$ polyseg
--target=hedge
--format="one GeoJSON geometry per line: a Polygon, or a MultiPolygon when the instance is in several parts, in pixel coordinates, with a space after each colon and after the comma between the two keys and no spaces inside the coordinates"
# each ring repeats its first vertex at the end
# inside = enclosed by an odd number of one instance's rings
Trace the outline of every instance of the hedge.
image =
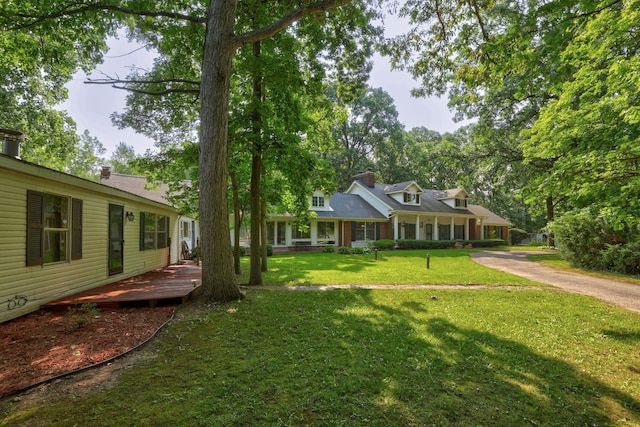
{"type": "Polygon", "coordinates": [[[413,240],[407,239],[405,240],[398,240],[397,245],[399,249],[449,249],[454,248],[455,244],[458,243],[464,246],[471,244],[473,248],[494,247],[506,245],[505,241],[501,239],[475,240],[413,240]]]}
{"type": "Polygon", "coordinates": [[[386,239],[382,239],[380,240],[376,240],[373,244],[375,248],[382,249],[382,250],[387,249],[392,249],[396,246],[396,242],[394,240],[386,239]]]}

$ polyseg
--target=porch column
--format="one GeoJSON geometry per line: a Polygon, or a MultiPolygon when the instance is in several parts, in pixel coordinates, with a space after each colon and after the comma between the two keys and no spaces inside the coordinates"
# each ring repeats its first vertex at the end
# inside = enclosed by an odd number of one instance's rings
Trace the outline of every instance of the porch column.
{"type": "Polygon", "coordinates": [[[484,233],[484,229],[483,220],[484,219],[480,218],[480,240],[484,240],[485,238],[484,233]]]}
{"type": "Polygon", "coordinates": [[[438,218],[436,215],[434,218],[433,239],[435,240],[439,240],[439,229],[438,218]]]}
{"type": "Polygon", "coordinates": [[[393,218],[394,239],[395,240],[397,241],[399,239],[398,234],[398,217],[396,214],[393,218]]]}
{"type": "Polygon", "coordinates": [[[450,240],[453,240],[454,238],[455,222],[455,218],[453,217],[451,217],[450,222],[450,240]]]}
{"type": "Polygon", "coordinates": [[[420,238],[420,217],[418,214],[416,217],[416,221],[415,226],[416,234],[415,239],[419,240],[420,238]]]}
{"type": "Polygon", "coordinates": [[[469,240],[470,234],[469,232],[470,226],[469,227],[470,219],[467,218],[465,219],[464,230],[464,238],[465,240],[469,240]]]}

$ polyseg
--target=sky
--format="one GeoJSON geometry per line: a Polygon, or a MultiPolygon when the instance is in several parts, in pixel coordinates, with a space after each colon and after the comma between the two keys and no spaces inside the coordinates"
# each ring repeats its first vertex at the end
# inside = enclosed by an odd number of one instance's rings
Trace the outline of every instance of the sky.
{"type": "MultiPolygon", "coordinates": [[[[65,109],[76,122],[78,134],[82,134],[86,130],[100,141],[107,150],[108,158],[119,143],[123,142],[134,147],[136,153],[141,154],[154,147],[152,141],[130,129],[119,129],[113,126],[110,117],[112,113],[124,111],[126,92],[107,85],[86,84],[87,75],[80,71],[67,86],[69,93],[69,99],[59,107],[65,109]]],[[[394,99],[400,122],[404,125],[406,130],[421,126],[441,133],[452,132],[462,125],[453,121],[453,115],[448,109],[446,99],[436,98],[412,98],[409,91],[418,85],[407,72],[391,71],[388,59],[376,54],[373,59],[374,65],[369,82],[369,86],[383,89],[394,99]]],[[[113,76],[126,77],[129,73],[129,67],[133,66],[151,68],[153,55],[122,37],[109,40],[110,51],[105,56],[104,63],[97,67],[97,71],[91,74],[90,78],[102,78],[101,72],[113,76]]],[[[390,28],[384,32],[389,35],[396,26],[392,23],[390,28]]]]}

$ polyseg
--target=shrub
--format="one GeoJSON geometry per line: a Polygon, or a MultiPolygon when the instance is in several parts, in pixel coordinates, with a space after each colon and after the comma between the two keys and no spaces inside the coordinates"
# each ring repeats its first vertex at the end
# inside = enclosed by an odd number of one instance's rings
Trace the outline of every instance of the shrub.
{"type": "Polygon", "coordinates": [[[340,246],[339,248],[338,246],[338,253],[341,254],[350,254],[352,253],[352,249],[348,247],[344,246],[340,246]]]}
{"type": "Polygon", "coordinates": [[[365,252],[365,248],[359,247],[353,247],[355,248],[351,248],[351,253],[354,254],[364,254],[365,252]]]}
{"type": "Polygon", "coordinates": [[[590,269],[602,268],[601,252],[606,248],[606,244],[613,244],[613,230],[607,224],[605,218],[594,215],[588,208],[579,211],[566,213],[551,225],[551,231],[554,235],[558,247],[563,257],[572,264],[579,267],[590,269]]]}
{"type": "Polygon", "coordinates": [[[517,245],[528,237],[528,233],[524,230],[516,228],[511,228],[509,231],[510,240],[511,245],[517,245]]]}
{"type": "MultiPolygon", "coordinates": [[[[239,246],[239,248],[240,256],[242,257],[246,255],[246,251],[247,251],[246,247],[242,246],[239,246]]],[[[235,247],[233,245],[232,248],[232,252],[235,251],[235,247]]]]}
{"type": "Polygon", "coordinates": [[[324,246],[323,248],[323,252],[326,253],[334,253],[336,248],[334,247],[336,246],[324,246]]]}
{"type": "Polygon", "coordinates": [[[605,248],[601,253],[602,254],[600,268],[623,274],[636,275],[640,275],[640,242],[636,242],[634,243],[614,245],[607,244],[605,248]]]}
{"type": "Polygon", "coordinates": [[[464,246],[471,244],[473,248],[494,247],[506,245],[505,241],[501,239],[479,240],[412,240],[408,239],[406,240],[398,240],[397,244],[399,249],[449,249],[454,248],[455,244],[458,243],[464,246]]]}
{"type": "Polygon", "coordinates": [[[274,252],[273,250],[273,246],[272,244],[268,244],[267,247],[267,256],[273,256],[274,252]]]}
{"type": "Polygon", "coordinates": [[[394,240],[388,239],[382,239],[380,240],[376,240],[373,244],[375,248],[382,249],[380,250],[392,249],[396,246],[396,242],[394,240]]]}

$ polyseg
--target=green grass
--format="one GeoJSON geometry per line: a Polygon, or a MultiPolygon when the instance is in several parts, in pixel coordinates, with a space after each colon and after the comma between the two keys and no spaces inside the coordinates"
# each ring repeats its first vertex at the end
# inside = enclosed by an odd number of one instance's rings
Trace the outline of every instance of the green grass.
{"type": "MultiPolygon", "coordinates": [[[[413,284],[496,285],[543,285],[514,275],[504,273],[475,263],[469,256],[470,250],[398,250],[396,251],[379,251],[377,261],[374,253],[355,255],[345,255],[334,253],[304,253],[272,256],[268,260],[269,271],[263,275],[263,284],[288,286],[305,285],[352,285],[379,284],[390,285],[413,284]],[[426,254],[430,254],[430,269],[426,268],[426,254]]],[[[243,258],[243,274],[239,279],[239,283],[248,283],[248,258],[243,258]]]]}
{"type": "Polygon", "coordinates": [[[20,409],[17,403],[6,399],[0,407],[1,425],[200,426],[532,426],[640,425],[640,316],[582,296],[543,290],[470,289],[466,290],[350,290],[285,292],[268,290],[250,290],[244,300],[172,325],[158,342],[157,357],[128,370],[114,388],[86,397],[60,399],[20,409]]]}
{"type": "Polygon", "coordinates": [[[614,273],[603,272],[586,270],[574,267],[567,261],[563,259],[559,253],[546,253],[544,254],[536,254],[528,255],[527,258],[533,261],[535,261],[547,266],[561,270],[566,271],[588,275],[594,277],[616,280],[640,285],[640,278],[637,276],[633,276],[614,273]]]}

